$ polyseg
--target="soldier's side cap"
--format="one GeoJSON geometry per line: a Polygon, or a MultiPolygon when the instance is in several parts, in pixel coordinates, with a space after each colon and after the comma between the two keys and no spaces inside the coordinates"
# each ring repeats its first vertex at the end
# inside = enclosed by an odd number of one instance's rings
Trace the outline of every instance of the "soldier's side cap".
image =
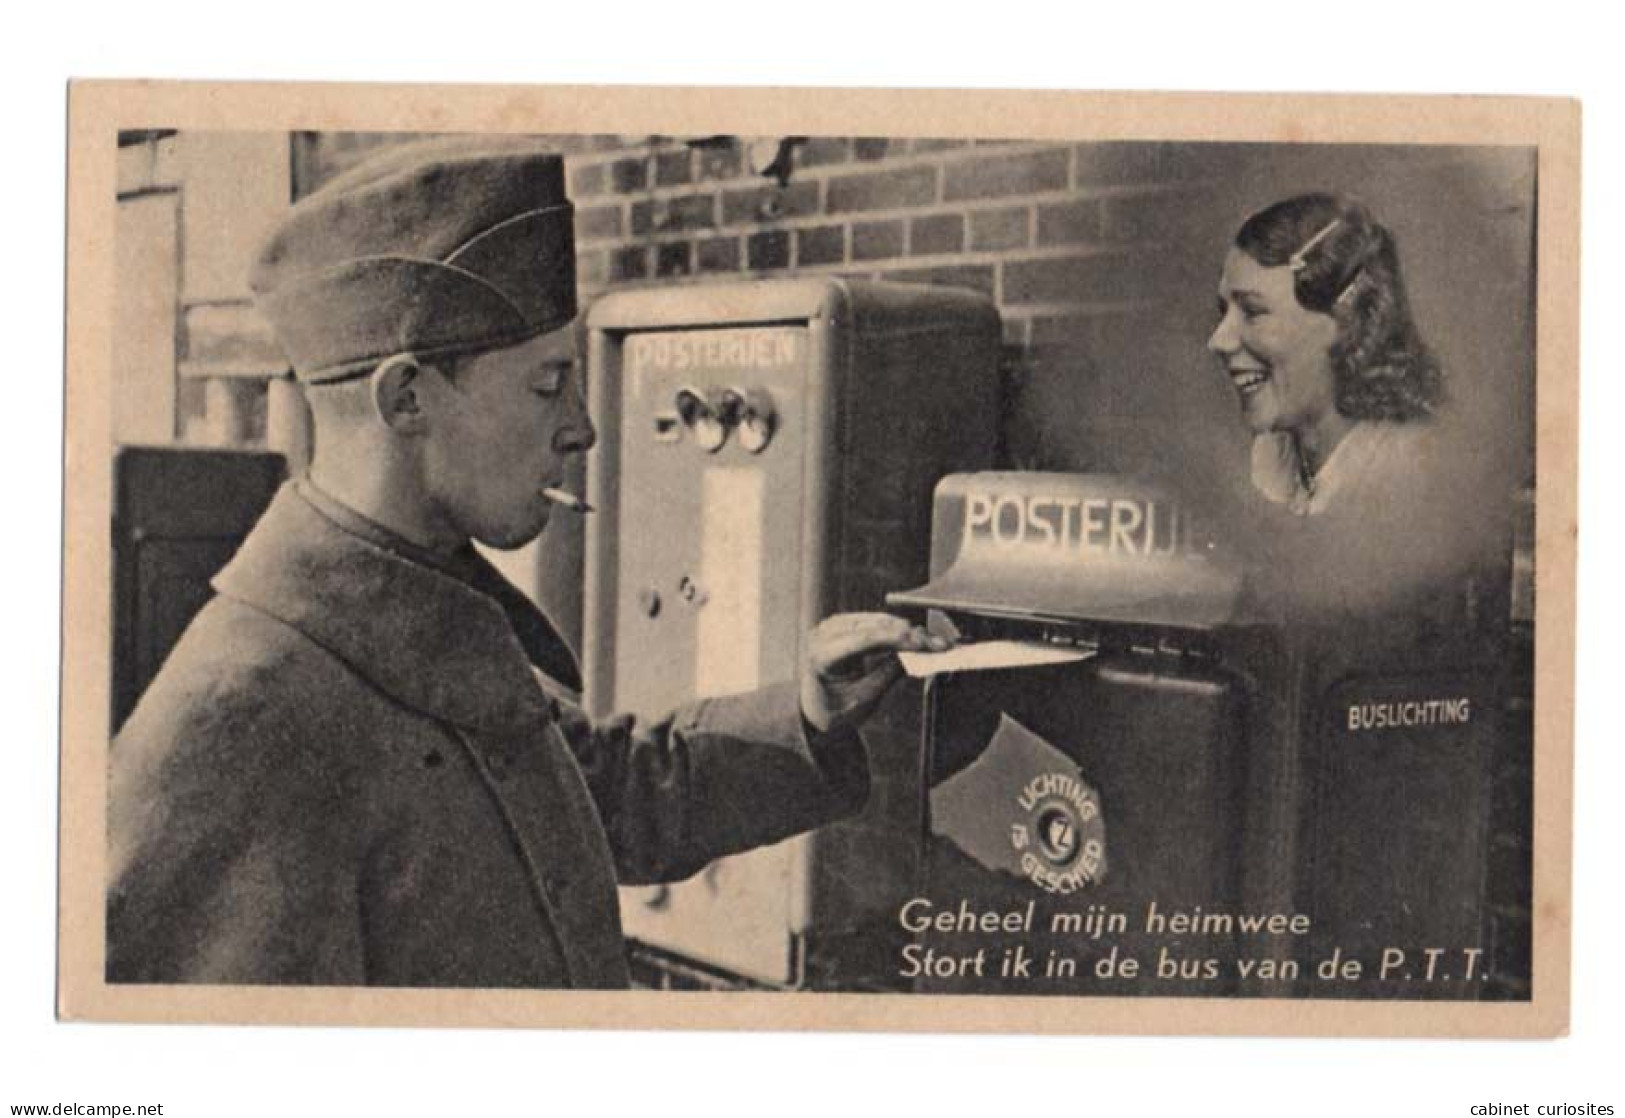
{"type": "Polygon", "coordinates": [[[516,344],[569,323],[577,315],[572,207],[566,195],[563,160],[528,139],[474,137],[407,144],[366,161],[296,204],[262,247],[250,276],[250,289],[300,378],[312,384],[365,374],[390,355],[409,351],[425,359],[465,355],[516,344]]]}

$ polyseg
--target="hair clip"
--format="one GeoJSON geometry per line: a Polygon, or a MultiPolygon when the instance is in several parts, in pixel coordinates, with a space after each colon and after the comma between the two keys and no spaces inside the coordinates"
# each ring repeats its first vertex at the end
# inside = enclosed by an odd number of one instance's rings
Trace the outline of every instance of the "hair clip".
{"type": "Polygon", "coordinates": [[[1335,306],[1346,306],[1354,296],[1357,290],[1361,285],[1366,276],[1364,265],[1356,269],[1346,282],[1334,301],[1335,306]]]}
{"type": "Polygon", "coordinates": [[[1334,218],[1331,222],[1317,232],[1295,252],[1288,259],[1288,265],[1293,272],[1301,271],[1307,264],[1306,257],[1316,246],[1342,224],[1341,218],[1334,218]]]}

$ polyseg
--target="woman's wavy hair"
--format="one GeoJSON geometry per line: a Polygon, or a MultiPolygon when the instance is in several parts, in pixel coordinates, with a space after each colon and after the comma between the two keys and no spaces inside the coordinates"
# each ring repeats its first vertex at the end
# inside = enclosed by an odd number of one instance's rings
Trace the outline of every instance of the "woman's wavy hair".
{"type": "Polygon", "coordinates": [[[1338,412],[1352,419],[1411,421],[1433,416],[1445,397],[1444,376],[1436,359],[1423,342],[1412,319],[1393,236],[1361,203],[1338,195],[1312,192],[1278,202],[1250,216],[1237,233],[1234,245],[1265,267],[1293,266],[1295,295],[1305,309],[1333,316],[1339,331],[1330,351],[1338,412]]]}

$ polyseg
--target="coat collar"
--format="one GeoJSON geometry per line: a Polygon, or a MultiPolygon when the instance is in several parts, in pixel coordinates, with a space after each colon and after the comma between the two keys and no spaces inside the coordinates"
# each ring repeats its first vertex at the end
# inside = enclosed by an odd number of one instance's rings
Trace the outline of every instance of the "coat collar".
{"type": "Polygon", "coordinates": [[[562,649],[562,643],[540,613],[481,558],[471,554],[469,580],[412,560],[345,527],[319,507],[332,499],[305,491],[306,482],[291,482],[283,487],[235,557],[212,583],[219,593],[282,620],[336,656],[390,697],[416,711],[476,730],[500,730],[532,720],[547,710],[548,701],[536,684],[532,664],[547,670],[544,633],[562,649]]]}

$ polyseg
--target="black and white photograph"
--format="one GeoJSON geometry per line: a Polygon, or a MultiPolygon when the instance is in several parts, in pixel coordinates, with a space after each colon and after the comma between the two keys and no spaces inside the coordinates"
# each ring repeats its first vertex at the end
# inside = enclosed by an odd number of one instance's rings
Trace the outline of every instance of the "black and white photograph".
{"type": "Polygon", "coordinates": [[[70,240],[69,520],[77,525],[64,616],[62,1013],[92,1020],[471,1022],[498,993],[503,1023],[694,1026],[748,1007],[750,1025],[1100,1032],[1195,1020],[1198,1031],[1553,1035],[1567,1022],[1567,723],[1572,618],[1573,543],[1542,533],[1573,501],[1572,437],[1566,318],[1542,319],[1572,277],[1574,143],[1565,105],[1499,102],[1471,115],[1421,98],[1350,106],[1284,140],[1226,122],[1226,100],[1160,105],[1165,131],[1110,124],[1133,97],[956,129],[951,93],[876,129],[873,113],[819,127],[686,101],[657,131],[643,114],[567,107],[473,127],[404,89],[395,127],[285,127],[330,90],[263,87],[263,117],[221,87],[76,88],[70,240]]]}

